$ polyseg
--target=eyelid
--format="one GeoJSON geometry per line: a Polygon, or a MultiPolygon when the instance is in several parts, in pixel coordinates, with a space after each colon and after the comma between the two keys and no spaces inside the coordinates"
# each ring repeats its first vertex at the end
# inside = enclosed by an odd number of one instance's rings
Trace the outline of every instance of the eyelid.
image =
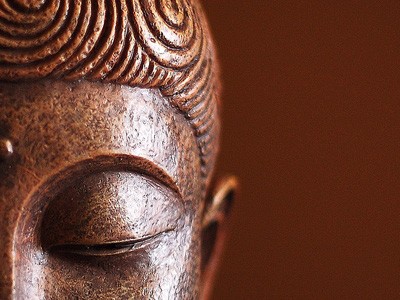
{"type": "Polygon", "coordinates": [[[91,245],[68,244],[64,245],[57,245],[50,247],[49,252],[73,254],[85,256],[109,256],[127,253],[140,249],[154,242],[163,235],[164,235],[174,230],[175,229],[169,229],[154,235],[146,236],[145,237],[132,240],[119,241],[115,242],[101,244],[91,245]]]}
{"type": "Polygon", "coordinates": [[[173,191],[143,175],[126,172],[111,171],[92,174],[83,178],[76,178],[75,182],[59,191],[55,197],[49,200],[49,204],[44,211],[41,223],[40,238],[42,247],[46,251],[59,248],[66,245],[84,245],[119,244],[126,241],[136,242],[137,239],[166,231],[178,225],[183,214],[184,204],[173,191]]]}

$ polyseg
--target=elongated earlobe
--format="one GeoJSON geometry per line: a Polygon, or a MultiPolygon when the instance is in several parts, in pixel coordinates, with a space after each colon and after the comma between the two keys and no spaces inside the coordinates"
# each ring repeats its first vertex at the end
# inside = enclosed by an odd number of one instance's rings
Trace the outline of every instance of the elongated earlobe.
{"type": "Polygon", "coordinates": [[[211,292],[213,279],[219,262],[225,239],[229,215],[232,208],[236,193],[238,184],[237,179],[232,176],[224,178],[217,183],[205,208],[204,212],[202,228],[202,276],[203,280],[202,299],[207,299],[210,292],[211,292]]]}

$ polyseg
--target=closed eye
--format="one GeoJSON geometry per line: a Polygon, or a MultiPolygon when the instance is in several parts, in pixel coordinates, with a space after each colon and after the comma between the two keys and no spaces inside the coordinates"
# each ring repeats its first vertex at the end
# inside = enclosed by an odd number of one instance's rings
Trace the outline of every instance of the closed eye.
{"type": "Polygon", "coordinates": [[[122,254],[131,252],[142,248],[154,242],[163,235],[173,230],[174,229],[170,229],[154,235],[132,240],[117,242],[101,244],[93,245],[83,245],[75,244],[57,245],[50,247],[49,251],[55,253],[63,253],[80,255],[85,256],[108,256],[122,254]]]}
{"type": "Polygon", "coordinates": [[[41,228],[40,237],[43,250],[53,254],[71,254],[85,256],[107,256],[131,252],[144,247],[157,240],[163,234],[176,228],[184,211],[183,202],[174,191],[141,174],[108,171],[93,174],[75,180],[60,192],[52,199],[48,200],[49,204],[44,213],[41,228]]]}

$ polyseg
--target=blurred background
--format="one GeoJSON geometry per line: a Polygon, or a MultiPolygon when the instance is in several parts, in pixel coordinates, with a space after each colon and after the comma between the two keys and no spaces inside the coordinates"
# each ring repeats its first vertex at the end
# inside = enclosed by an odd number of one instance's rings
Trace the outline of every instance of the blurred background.
{"type": "Polygon", "coordinates": [[[223,173],[235,173],[241,180],[241,192],[234,209],[230,237],[215,288],[214,299],[352,299],[356,298],[383,299],[400,298],[400,201],[399,197],[400,157],[400,1],[336,1],[204,0],[203,4],[209,18],[219,52],[224,84],[223,104],[224,129],[219,170],[223,173]]]}

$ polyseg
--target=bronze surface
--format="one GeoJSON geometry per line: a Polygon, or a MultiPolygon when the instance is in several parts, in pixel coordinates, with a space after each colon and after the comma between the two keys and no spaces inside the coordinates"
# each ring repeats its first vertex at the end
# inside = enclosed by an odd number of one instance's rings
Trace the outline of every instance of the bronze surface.
{"type": "Polygon", "coordinates": [[[56,0],[27,1],[21,0],[1,0],[0,8],[0,299],[190,299],[207,298],[210,292],[236,183],[231,177],[217,182],[213,175],[219,140],[219,90],[218,67],[212,40],[202,9],[197,1],[158,0],[84,1],[56,0]]]}

